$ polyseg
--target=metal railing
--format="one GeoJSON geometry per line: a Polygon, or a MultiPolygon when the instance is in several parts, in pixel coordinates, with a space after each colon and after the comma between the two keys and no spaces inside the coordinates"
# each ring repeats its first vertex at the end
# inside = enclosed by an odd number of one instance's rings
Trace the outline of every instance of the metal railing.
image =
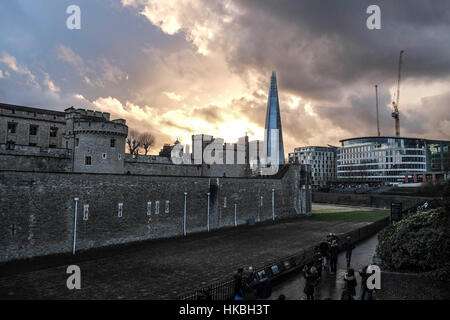
{"type": "Polygon", "coordinates": [[[180,296],[178,300],[217,300],[221,301],[226,300],[232,300],[234,296],[235,279],[230,280],[222,281],[217,281],[210,284],[189,294],[180,296]]]}

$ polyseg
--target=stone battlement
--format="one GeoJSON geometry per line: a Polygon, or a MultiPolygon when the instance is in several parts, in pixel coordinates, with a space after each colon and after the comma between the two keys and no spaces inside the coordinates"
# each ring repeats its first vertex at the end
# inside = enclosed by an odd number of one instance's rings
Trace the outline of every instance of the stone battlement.
{"type": "Polygon", "coordinates": [[[118,135],[126,137],[128,133],[128,128],[125,123],[115,121],[107,122],[102,121],[98,122],[85,120],[77,120],[74,125],[74,132],[77,133],[105,134],[118,135]]]}
{"type": "Polygon", "coordinates": [[[100,121],[102,120],[106,121],[110,121],[110,113],[106,112],[97,111],[88,109],[84,109],[80,108],[77,109],[73,107],[70,108],[66,109],[65,108],[66,118],[66,119],[71,118],[84,118],[82,117],[91,118],[96,118],[100,121]]]}

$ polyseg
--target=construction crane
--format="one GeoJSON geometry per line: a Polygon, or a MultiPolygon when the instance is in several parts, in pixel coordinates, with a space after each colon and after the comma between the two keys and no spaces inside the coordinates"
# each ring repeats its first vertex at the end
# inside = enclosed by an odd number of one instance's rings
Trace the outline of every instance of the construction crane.
{"type": "Polygon", "coordinates": [[[395,132],[396,136],[400,136],[400,128],[399,111],[398,107],[399,107],[400,87],[401,76],[402,58],[404,51],[402,50],[401,49],[399,58],[398,75],[398,81],[396,97],[396,101],[392,102],[393,109],[392,116],[395,120],[395,132]]]}
{"type": "Polygon", "coordinates": [[[378,99],[378,87],[379,86],[375,85],[376,104],[376,108],[377,122],[377,132],[378,136],[380,136],[380,132],[379,117],[378,99]]]}

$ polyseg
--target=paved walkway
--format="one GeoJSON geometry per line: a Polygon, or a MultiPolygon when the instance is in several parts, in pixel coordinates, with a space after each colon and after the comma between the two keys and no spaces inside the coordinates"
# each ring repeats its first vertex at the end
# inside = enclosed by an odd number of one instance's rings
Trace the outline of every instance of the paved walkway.
{"type": "MultiPolygon", "coordinates": [[[[315,291],[315,299],[320,300],[331,298],[333,300],[339,300],[344,286],[344,275],[346,271],[346,263],[345,252],[339,253],[337,271],[333,276],[322,270],[322,279],[315,291]]],[[[351,267],[356,271],[372,262],[372,258],[375,253],[377,243],[378,243],[376,235],[356,245],[356,247],[353,251],[351,263],[351,267]]],[[[298,300],[305,296],[303,292],[305,285],[305,280],[301,271],[298,275],[274,288],[272,296],[276,300],[280,294],[284,294],[287,300],[298,300]]],[[[356,287],[357,299],[359,299],[359,292],[361,283],[361,279],[359,273],[355,272],[358,286],[356,287]]]]}
{"type": "MultiPolygon", "coordinates": [[[[209,233],[197,234],[186,237],[154,241],[148,242],[136,248],[120,249],[108,256],[103,254],[102,258],[78,262],[77,264],[81,269],[81,290],[68,290],[66,286],[68,261],[59,261],[52,266],[36,270],[19,268],[15,274],[5,274],[0,268],[0,299],[165,299],[175,298],[179,295],[210,281],[232,275],[239,266],[261,266],[281,258],[295,254],[303,248],[308,247],[322,239],[329,232],[341,234],[368,224],[361,223],[312,221],[299,219],[278,223],[226,229],[209,233]]],[[[289,297],[299,297],[295,294],[289,297]]]]}

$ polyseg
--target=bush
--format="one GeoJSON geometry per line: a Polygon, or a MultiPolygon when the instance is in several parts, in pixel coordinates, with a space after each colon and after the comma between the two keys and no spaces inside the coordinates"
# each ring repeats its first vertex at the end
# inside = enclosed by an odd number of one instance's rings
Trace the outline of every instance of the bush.
{"type": "Polygon", "coordinates": [[[382,268],[397,271],[425,271],[442,279],[444,278],[450,280],[450,223],[449,212],[444,208],[438,208],[411,214],[399,222],[393,224],[381,231],[378,237],[379,241],[377,248],[377,255],[382,259],[382,268]]]}
{"type": "Polygon", "coordinates": [[[443,181],[439,180],[441,181],[432,182],[430,181],[422,184],[419,188],[417,194],[421,196],[430,197],[440,197],[446,185],[448,185],[447,181],[443,181]]]}

